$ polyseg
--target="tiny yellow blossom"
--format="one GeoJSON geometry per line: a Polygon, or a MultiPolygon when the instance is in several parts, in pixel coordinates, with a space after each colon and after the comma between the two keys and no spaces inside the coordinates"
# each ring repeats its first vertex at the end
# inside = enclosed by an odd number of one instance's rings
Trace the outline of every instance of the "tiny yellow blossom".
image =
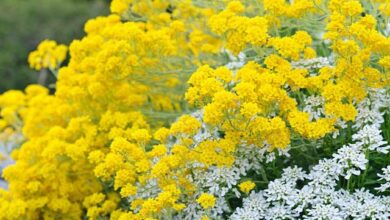
{"type": "Polygon", "coordinates": [[[45,40],[38,46],[37,50],[30,53],[28,59],[31,68],[36,70],[38,71],[44,68],[48,68],[53,70],[58,68],[63,61],[65,60],[67,52],[67,47],[64,45],[56,45],[58,44],[54,41],[50,40],[45,40]]]}
{"type": "Polygon", "coordinates": [[[206,193],[201,194],[198,198],[197,201],[204,209],[206,209],[214,207],[216,200],[216,199],[213,195],[206,193]]]}
{"type": "Polygon", "coordinates": [[[255,183],[249,180],[244,182],[243,182],[239,184],[239,187],[241,191],[247,194],[256,186],[255,183]]]}
{"type": "Polygon", "coordinates": [[[174,124],[173,123],[170,130],[172,134],[177,134],[181,133],[186,134],[191,134],[189,135],[196,133],[197,130],[201,127],[201,123],[195,118],[189,115],[183,115],[185,116],[181,116],[174,124]]]}

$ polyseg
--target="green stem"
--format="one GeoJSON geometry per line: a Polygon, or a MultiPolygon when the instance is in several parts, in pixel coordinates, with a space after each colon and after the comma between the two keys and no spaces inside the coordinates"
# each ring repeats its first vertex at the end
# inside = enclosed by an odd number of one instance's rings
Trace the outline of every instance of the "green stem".
{"type": "MultiPolygon", "coordinates": [[[[369,162],[368,162],[367,161],[366,167],[363,173],[361,182],[361,186],[363,186],[365,182],[366,177],[369,169],[369,162]]],[[[366,159],[369,161],[369,156],[370,156],[369,151],[370,150],[366,150],[365,155],[366,159]]]]}
{"type": "Polygon", "coordinates": [[[350,191],[351,191],[350,187],[351,183],[351,177],[350,177],[347,182],[347,190],[350,191]]]}
{"type": "Polygon", "coordinates": [[[263,179],[267,184],[269,181],[267,177],[266,173],[262,165],[260,168],[260,172],[263,179]]]}

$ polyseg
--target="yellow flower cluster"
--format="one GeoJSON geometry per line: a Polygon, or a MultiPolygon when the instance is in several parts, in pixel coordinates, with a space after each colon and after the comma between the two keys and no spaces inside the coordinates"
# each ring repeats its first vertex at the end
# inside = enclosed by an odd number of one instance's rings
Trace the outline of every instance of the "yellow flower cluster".
{"type": "Polygon", "coordinates": [[[111,2],[110,9],[112,13],[123,14],[129,7],[132,2],[133,4],[133,0],[114,0],[111,2]]]}
{"type": "Polygon", "coordinates": [[[384,0],[374,0],[374,2],[382,3],[379,6],[379,10],[381,11],[383,15],[389,17],[390,15],[390,6],[388,1],[384,0]]]}
{"type": "Polygon", "coordinates": [[[352,120],[357,114],[352,102],[358,102],[366,96],[366,91],[367,87],[378,88],[388,85],[389,80],[386,68],[386,59],[389,53],[390,45],[390,40],[385,36],[376,30],[377,21],[372,15],[360,16],[363,11],[363,7],[360,2],[355,0],[343,1],[332,0],[329,4],[329,8],[332,13],[330,17],[330,21],[327,25],[328,32],[324,36],[332,41],[332,48],[337,55],[337,64],[335,68],[326,71],[333,75],[330,77],[337,80],[335,81],[326,83],[322,88],[322,95],[327,99],[326,110],[327,113],[343,118],[345,120],[352,120]],[[371,66],[374,57],[379,60],[378,64],[385,68],[382,71],[371,66]]]}
{"type": "Polygon", "coordinates": [[[314,58],[316,54],[314,50],[308,46],[312,44],[312,40],[310,35],[307,32],[303,31],[297,31],[293,36],[280,38],[280,37],[271,38],[269,42],[269,45],[275,48],[281,56],[285,58],[295,60],[299,60],[301,57],[302,52],[304,54],[304,58],[311,59],[309,58],[314,58]]]}
{"type": "Polygon", "coordinates": [[[9,143],[15,145],[19,145],[24,138],[21,134],[23,130],[27,132],[28,128],[27,127],[23,127],[23,123],[31,112],[33,108],[38,107],[40,103],[39,99],[40,100],[48,96],[48,90],[42,86],[36,85],[31,85],[26,88],[26,94],[20,91],[12,90],[6,92],[0,96],[0,140],[4,143],[9,143]]]}
{"type": "Polygon", "coordinates": [[[197,201],[203,208],[207,209],[212,207],[216,204],[215,203],[216,198],[212,195],[206,193],[202,193],[204,194],[201,194],[197,200],[197,201]]]}
{"type": "MultiPolygon", "coordinates": [[[[158,67],[165,64],[156,55],[173,56],[177,50],[169,29],[149,29],[152,25],[147,26],[143,23],[131,22],[122,23],[117,15],[90,20],[85,27],[88,36],[81,40],[73,42],[70,48],[71,58],[69,66],[61,69],[55,97],[40,97],[38,106],[43,109],[28,108],[34,118],[27,114],[24,119],[25,127],[23,132],[28,140],[19,151],[14,151],[14,158],[19,162],[5,171],[5,177],[10,183],[10,195],[1,198],[16,201],[20,198],[37,198],[36,192],[43,194],[39,200],[32,200],[38,204],[34,206],[20,205],[22,212],[15,216],[36,216],[35,210],[47,206],[49,210],[42,214],[47,218],[58,213],[73,213],[72,218],[81,214],[81,201],[88,209],[88,215],[93,219],[97,214],[103,214],[104,210],[97,206],[105,199],[99,192],[101,187],[94,175],[104,181],[114,180],[114,190],[120,190],[120,194],[125,197],[136,194],[135,182],[140,178],[144,183],[146,178],[141,175],[151,169],[150,160],[145,160],[147,156],[145,145],[150,138],[147,127],[139,116],[127,111],[144,103],[147,97],[141,95],[149,89],[145,84],[134,83],[134,79],[140,78],[150,72],[159,71],[158,67]],[[45,124],[46,115],[58,120],[51,123],[45,124]],[[30,127],[43,127],[49,131],[27,129],[30,127]],[[28,187],[21,187],[27,180],[31,183],[28,187]],[[82,185],[84,179],[95,183],[82,185]],[[64,110],[56,112],[60,106],[64,106],[64,110]],[[95,193],[88,197],[81,197],[91,193],[95,193]],[[24,162],[34,160],[33,164],[24,162]],[[95,184],[96,188],[87,189],[95,184]],[[25,175],[19,175],[22,170],[25,175]],[[78,186],[78,180],[83,181],[78,186]]],[[[23,93],[9,92],[3,96],[2,116],[3,122],[16,123],[16,109],[25,106],[23,93]],[[22,102],[14,104],[6,100],[22,102]]],[[[150,174],[157,178],[164,178],[170,170],[176,168],[178,160],[167,157],[157,162],[150,174]]],[[[174,134],[184,131],[192,132],[193,128],[186,123],[193,121],[190,117],[184,117],[170,128],[174,134]]],[[[128,5],[123,1],[114,1],[111,7],[114,13],[124,13],[128,5]]],[[[163,145],[150,151],[150,157],[160,157],[166,154],[163,145]]],[[[37,51],[46,51],[53,48],[55,44],[44,41],[37,51]]],[[[146,214],[153,211],[152,201],[148,200],[144,206],[146,214]]],[[[7,204],[2,201],[4,211],[13,203],[7,204]]],[[[136,11],[140,11],[143,7],[136,7],[136,11]]]]}
{"type": "Polygon", "coordinates": [[[226,9],[220,13],[211,17],[209,21],[210,27],[213,32],[222,36],[226,37],[226,48],[237,54],[245,48],[247,43],[251,44],[255,46],[260,46],[264,45],[267,41],[268,35],[268,29],[267,20],[263,17],[258,16],[251,18],[245,16],[241,16],[237,15],[244,12],[244,6],[238,1],[233,1],[229,3],[226,9]]]}
{"type": "Polygon", "coordinates": [[[211,125],[220,127],[226,134],[226,136],[236,136],[240,137],[242,142],[258,144],[262,147],[262,142],[265,141],[273,147],[286,147],[290,142],[290,132],[284,119],[288,116],[288,121],[295,130],[306,137],[313,138],[318,138],[323,136],[332,130],[333,120],[324,119],[314,122],[310,122],[308,116],[301,118],[294,117],[291,115],[301,115],[305,113],[298,111],[296,100],[290,97],[283,86],[291,80],[293,85],[299,88],[305,88],[307,79],[303,76],[307,74],[301,70],[293,70],[290,64],[285,60],[273,54],[265,60],[268,68],[264,68],[252,61],[237,71],[236,75],[233,79],[233,73],[223,67],[215,70],[207,66],[200,67],[190,78],[189,83],[191,86],[186,93],[186,97],[189,103],[204,106],[204,121],[211,125]],[[232,81],[224,81],[219,76],[222,68],[228,75],[225,79],[232,79],[232,81]],[[299,129],[295,122],[298,121],[305,129],[299,129]],[[327,122],[327,126],[317,126],[324,123],[327,122]],[[293,82],[301,79],[302,82],[293,82]],[[322,135],[314,135],[314,133],[320,134],[322,135]]]}
{"type": "MultiPolygon", "coordinates": [[[[386,68],[388,48],[388,39],[375,29],[376,19],[370,15],[363,17],[358,16],[362,11],[362,5],[357,1],[345,1],[335,0],[329,2],[329,8],[332,12],[325,36],[332,41],[332,48],[336,55],[336,67],[322,67],[316,75],[310,74],[307,69],[293,68],[289,61],[316,57],[316,52],[309,46],[313,43],[311,37],[306,31],[297,31],[291,36],[266,36],[267,42],[260,50],[260,55],[265,53],[264,67],[255,63],[249,63],[240,69],[236,73],[230,72],[223,67],[213,69],[206,65],[199,68],[191,77],[189,81],[190,87],[185,95],[189,103],[204,107],[204,119],[206,123],[222,128],[226,132],[240,132],[241,140],[251,143],[262,140],[276,147],[284,147],[289,144],[291,131],[287,128],[291,126],[292,130],[307,138],[313,139],[320,138],[335,130],[334,126],[338,118],[348,121],[354,119],[357,113],[354,104],[365,97],[368,88],[386,86],[389,81],[386,73],[370,66],[372,56],[380,56],[378,64],[386,68]],[[325,98],[325,116],[314,121],[309,120],[309,114],[300,110],[302,103],[301,95],[308,92],[310,94],[319,94],[325,98]],[[281,56],[270,53],[268,47],[274,48],[281,56]],[[295,98],[287,93],[290,89],[296,93],[295,98]],[[276,132],[281,135],[273,136],[276,132]],[[252,133],[256,138],[250,136],[252,133]]],[[[234,13],[244,11],[243,6],[236,2],[231,2],[226,10],[210,19],[210,26],[218,34],[224,35],[230,31],[224,29],[227,25],[221,25],[229,16],[233,17],[231,23],[245,19],[241,17],[234,17],[234,13]]],[[[293,5],[286,7],[284,1],[264,1],[264,8],[281,7],[290,10],[293,5]]],[[[295,5],[303,4],[311,8],[313,4],[303,1],[293,1],[295,5]]],[[[236,53],[245,48],[245,43],[232,51],[236,53]]],[[[246,25],[239,25],[231,29],[237,32],[246,25]]],[[[241,35],[241,43],[245,41],[245,36],[241,35]]],[[[229,33],[226,40],[229,46],[229,33]]]]}
{"type": "MultiPolygon", "coordinates": [[[[131,8],[127,8],[129,1],[114,1],[111,6],[113,14],[89,20],[85,26],[86,37],[73,41],[69,47],[70,58],[68,66],[59,68],[55,94],[48,94],[48,90],[38,86],[28,87],[25,92],[10,91],[0,96],[1,130],[19,128],[14,133],[23,136],[26,141],[12,155],[16,163],[4,170],[3,174],[9,185],[9,190],[0,194],[0,219],[56,219],[59,215],[63,219],[79,219],[86,215],[93,219],[105,216],[128,215],[119,210],[122,199],[136,194],[138,186],[142,186],[155,177],[162,177],[177,165],[177,159],[180,154],[161,159],[154,167],[151,160],[165,156],[167,150],[163,145],[151,147],[151,131],[143,115],[133,110],[142,110],[149,116],[150,123],[157,125],[171,120],[176,114],[162,114],[166,112],[181,112],[181,98],[184,88],[181,83],[189,77],[184,73],[191,73],[196,63],[209,62],[217,64],[221,62],[215,52],[220,50],[220,45],[215,43],[216,39],[203,30],[212,11],[195,6],[189,1],[178,3],[173,2],[143,0],[133,3],[131,8]],[[173,5],[177,5],[169,13],[165,12],[173,5]],[[208,42],[209,46],[202,48],[198,46],[208,42]],[[160,111],[163,116],[154,115],[154,111],[160,111]]],[[[176,202],[181,191],[172,181],[160,186],[162,191],[154,200],[135,200],[132,204],[140,220],[155,215],[165,208],[183,209],[183,205],[176,202]]],[[[30,56],[31,67],[38,70],[42,68],[56,69],[65,58],[66,47],[51,41],[45,41],[30,56]]],[[[190,131],[198,125],[192,124],[183,130],[178,126],[175,132],[190,131]]],[[[160,137],[164,137],[164,132],[160,132],[160,137]]]]}
{"type": "Polygon", "coordinates": [[[266,141],[272,148],[277,147],[283,148],[290,144],[290,133],[287,123],[291,125],[292,129],[307,138],[319,138],[334,130],[333,125],[336,120],[329,118],[320,119],[314,122],[310,122],[308,114],[299,110],[296,99],[292,98],[285,89],[285,85],[289,85],[295,90],[309,88],[311,80],[306,70],[298,69],[293,69],[288,61],[276,55],[271,55],[265,59],[266,68],[262,67],[254,62],[250,62],[238,70],[234,78],[232,72],[223,67],[213,69],[207,66],[200,67],[190,78],[189,83],[191,86],[186,93],[186,97],[189,103],[197,105],[204,106],[204,121],[213,126],[217,126],[221,129],[229,136],[238,136],[243,142],[257,144],[262,147],[262,141],[266,141]],[[226,77],[220,77],[222,71],[223,72],[226,77]]]}
{"type": "Polygon", "coordinates": [[[28,58],[28,62],[31,68],[34,69],[38,71],[42,69],[47,68],[53,70],[57,69],[66,58],[67,52],[67,47],[64,45],[58,45],[55,41],[49,40],[43,40],[39,45],[36,51],[31,52],[28,58]]]}
{"type": "Polygon", "coordinates": [[[270,16],[285,16],[289,17],[294,18],[300,17],[305,14],[311,12],[315,10],[315,4],[319,4],[322,0],[296,0],[288,2],[289,1],[279,0],[264,0],[264,9],[269,12],[270,16]]]}
{"type": "Polygon", "coordinates": [[[249,180],[244,182],[243,182],[239,184],[239,187],[241,191],[247,194],[256,186],[255,183],[249,180]]]}

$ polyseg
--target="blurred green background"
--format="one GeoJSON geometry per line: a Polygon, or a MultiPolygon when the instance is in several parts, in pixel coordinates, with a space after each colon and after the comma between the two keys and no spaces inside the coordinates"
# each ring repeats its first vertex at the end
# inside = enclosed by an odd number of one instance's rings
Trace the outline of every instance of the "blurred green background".
{"type": "MultiPolygon", "coordinates": [[[[84,24],[88,19],[101,15],[106,15],[109,11],[109,0],[0,0],[0,7],[1,11],[0,16],[0,93],[10,89],[24,89],[28,84],[37,83],[38,73],[28,68],[27,59],[29,52],[35,49],[39,42],[45,39],[51,39],[55,40],[59,43],[68,45],[72,40],[81,38],[84,34],[83,28],[84,24]]],[[[53,77],[49,81],[54,82],[53,77]]]]}

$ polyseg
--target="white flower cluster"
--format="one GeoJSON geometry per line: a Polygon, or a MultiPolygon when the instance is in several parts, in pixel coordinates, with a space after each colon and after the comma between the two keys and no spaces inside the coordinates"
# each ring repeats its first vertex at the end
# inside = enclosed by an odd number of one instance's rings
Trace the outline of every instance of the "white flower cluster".
{"type": "Polygon", "coordinates": [[[293,68],[300,69],[306,69],[313,70],[323,68],[321,67],[331,66],[333,65],[333,61],[332,57],[316,57],[318,58],[300,60],[298,61],[294,61],[291,63],[293,68]]]}
{"type": "Polygon", "coordinates": [[[383,192],[390,188],[390,166],[386,166],[388,167],[382,169],[383,173],[384,174],[378,174],[378,175],[380,178],[380,180],[384,180],[386,182],[380,186],[381,187],[375,188],[378,190],[382,192],[383,192]]]}
{"type": "Polygon", "coordinates": [[[305,173],[298,168],[289,168],[284,170],[282,178],[270,182],[267,189],[253,194],[243,200],[243,208],[237,208],[230,219],[238,220],[249,219],[253,220],[262,219],[346,219],[350,218],[357,219],[389,219],[390,215],[390,197],[380,196],[375,196],[364,189],[357,190],[353,193],[343,189],[336,190],[336,183],[338,176],[331,173],[339,169],[329,160],[324,160],[317,164],[309,174],[305,173]],[[298,190],[299,181],[300,181],[305,179],[310,181],[298,190]],[[290,175],[291,170],[299,174],[295,178],[290,175]]]}
{"type": "Polygon", "coordinates": [[[316,120],[325,115],[324,105],[325,101],[325,98],[321,96],[316,96],[312,95],[305,98],[305,104],[303,110],[305,112],[309,113],[310,115],[310,119],[311,121],[316,120]]]}
{"type": "Polygon", "coordinates": [[[389,36],[390,34],[390,21],[388,24],[387,22],[386,28],[384,32],[386,36],[389,36]]]}
{"type": "Polygon", "coordinates": [[[361,171],[366,169],[366,164],[369,162],[365,155],[371,151],[376,151],[385,154],[387,154],[390,147],[383,139],[380,128],[381,125],[384,121],[382,110],[389,107],[388,102],[389,97],[382,90],[371,92],[371,98],[368,98],[361,102],[358,108],[358,115],[356,119],[356,122],[353,127],[358,130],[352,137],[353,143],[342,147],[333,156],[335,163],[342,168],[345,172],[339,173],[347,179],[349,179],[351,175],[360,175],[361,171]]]}
{"type": "Polygon", "coordinates": [[[229,61],[225,66],[231,70],[234,70],[232,71],[239,69],[246,64],[245,57],[246,59],[246,57],[245,53],[241,52],[236,56],[232,54],[229,50],[225,50],[223,51],[227,54],[229,61]]]}
{"type": "MultiPolygon", "coordinates": [[[[243,206],[236,209],[230,218],[235,219],[320,219],[390,219],[390,197],[374,195],[363,188],[351,192],[349,186],[349,180],[352,175],[359,175],[366,170],[370,159],[365,156],[374,151],[387,154],[389,148],[381,135],[380,126],[384,121],[383,116],[383,111],[388,111],[390,107],[390,98],[384,90],[371,91],[370,97],[360,104],[358,110],[359,114],[354,128],[359,130],[352,136],[353,143],[343,146],[329,159],[323,159],[307,173],[297,167],[291,167],[284,169],[282,177],[269,183],[267,189],[252,193],[243,200],[243,206]],[[341,176],[347,183],[347,189],[340,188],[341,176]]],[[[383,169],[383,174],[379,174],[380,180],[385,182],[377,190],[384,191],[390,188],[390,166],[383,169]]]]}

